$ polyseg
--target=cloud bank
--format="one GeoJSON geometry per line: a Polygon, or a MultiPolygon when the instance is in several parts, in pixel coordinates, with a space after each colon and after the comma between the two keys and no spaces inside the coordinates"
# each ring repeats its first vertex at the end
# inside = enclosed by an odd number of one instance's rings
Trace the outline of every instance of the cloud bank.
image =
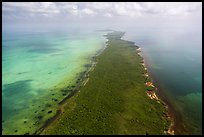
{"type": "Polygon", "coordinates": [[[145,27],[144,23],[147,25],[165,25],[165,23],[173,25],[179,25],[194,24],[190,22],[197,22],[201,24],[202,14],[202,2],[116,2],[54,2],[2,2],[2,12],[3,26],[10,24],[13,28],[14,24],[19,27],[21,25],[22,27],[31,26],[35,26],[40,25],[45,28],[51,24],[56,26],[60,24],[72,26],[77,26],[77,24],[81,24],[92,27],[94,26],[106,24],[106,27],[121,26],[126,26],[129,24],[136,24],[140,27],[145,27]],[[181,21],[180,24],[176,22],[181,21]]]}
{"type": "Polygon", "coordinates": [[[81,18],[89,16],[92,17],[108,17],[106,18],[121,16],[133,17],[146,16],[185,16],[191,14],[197,14],[201,13],[202,9],[202,3],[198,2],[181,2],[183,3],[175,2],[176,3],[170,2],[116,2],[118,3],[110,2],[78,2],[80,3],[72,2],[3,2],[2,7],[3,15],[8,17],[8,16],[16,18],[22,16],[27,17],[31,17],[31,18],[40,16],[47,17],[54,17],[59,16],[57,17],[74,18],[81,18]]]}

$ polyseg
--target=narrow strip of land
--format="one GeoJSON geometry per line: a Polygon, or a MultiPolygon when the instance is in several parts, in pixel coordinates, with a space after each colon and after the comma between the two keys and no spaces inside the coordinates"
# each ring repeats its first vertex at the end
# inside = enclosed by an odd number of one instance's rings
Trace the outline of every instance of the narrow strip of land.
{"type": "Polygon", "coordinates": [[[154,86],[151,86],[151,83],[145,83],[147,82],[151,82],[146,73],[146,71],[141,63],[143,59],[135,52],[139,47],[135,46],[133,42],[120,39],[124,34],[124,32],[119,32],[115,31],[106,35],[107,39],[107,48],[96,58],[97,64],[94,70],[89,72],[89,79],[80,90],[80,91],[66,101],[59,117],[46,128],[45,128],[41,134],[118,134],[165,134],[164,131],[168,130],[169,122],[165,105],[157,97],[154,91],[154,86]]]}

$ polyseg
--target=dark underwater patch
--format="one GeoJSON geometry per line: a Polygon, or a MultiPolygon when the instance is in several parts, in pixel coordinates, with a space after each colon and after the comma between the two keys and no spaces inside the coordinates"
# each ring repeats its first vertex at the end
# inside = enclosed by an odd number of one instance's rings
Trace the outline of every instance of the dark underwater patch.
{"type": "MultiPolygon", "coordinates": [[[[3,86],[2,94],[3,92],[2,105],[2,111],[5,112],[1,114],[4,115],[1,117],[5,118],[10,117],[8,116],[13,115],[19,111],[19,109],[17,109],[14,107],[16,104],[16,100],[19,100],[19,98],[23,99],[24,98],[31,95],[28,94],[31,89],[30,84],[30,82],[33,80],[21,80],[23,81],[18,81],[8,84],[1,85],[3,86]]],[[[22,101],[21,103],[17,105],[25,105],[22,101]]]]}
{"type": "Polygon", "coordinates": [[[19,95],[19,91],[21,93],[29,93],[27,92],[31,90],[30,83],[32,80],[23,80],[21,81],[17,81],[13,83],[3,85],[4,89],[1,91],[5,94],[3,95],[7,95],[5,96],[9,95],[11,97],[19,95]]]}
{"type": "Polygon", "coordinates": [[[59,51],[61,51],[61,50],[53,48],[37,48],[33,49],[27,51],[29,52],[33,52],[40,53],[51,53],[59,51]]]}

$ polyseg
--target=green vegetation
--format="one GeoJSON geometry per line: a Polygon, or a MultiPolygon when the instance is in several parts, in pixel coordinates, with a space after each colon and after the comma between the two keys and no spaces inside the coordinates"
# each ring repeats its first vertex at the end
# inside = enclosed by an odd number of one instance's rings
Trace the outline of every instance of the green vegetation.
{"type": "Polygon", "coordinates": [[[146,93],[147,87],[145,86],[146,78],[143,74],[145,73],[144,67],[140,63],[142,59],[136,52],[137,45],[136,47],[133,42],[119,39],[125,34],[122,32],[113,32],[106,35],[109,41],[106,49],[103,53],[96,57],[97,64],[94,70],[89,73],[89,80],[85,86],[80,88],[80,91],[66,101],[62,108],[62,112],[59,117],[46,128],[41,134],[164,134],[164,130],[168,129],[169,121],[165,117],[167,111],[165,105],[149,98],[146,93]]]}

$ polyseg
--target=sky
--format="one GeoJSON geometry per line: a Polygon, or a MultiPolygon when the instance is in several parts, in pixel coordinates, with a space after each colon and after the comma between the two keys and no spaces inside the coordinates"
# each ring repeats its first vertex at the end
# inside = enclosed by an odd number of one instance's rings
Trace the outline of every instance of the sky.
{"type": "Polygon", "coordinates": [[[101,26],[108,27],[119,26],[123,26],[136,23],[139,26],[144,25],[144,23],[148,23],[153,25],[157,24],[161,22],[166,23],[172,22],[179,21],[187,24],[197,22],[201,24],[202,16],[202,2],[2,2],[2,14],[3,28],[6,28],[3,26],[16,26],[20,27],[33,26],[43,26],[43,27],[59,25],[59,24],[63,26],[67,25],[74,26],[80,25],[89,26],[101,26]]]}

